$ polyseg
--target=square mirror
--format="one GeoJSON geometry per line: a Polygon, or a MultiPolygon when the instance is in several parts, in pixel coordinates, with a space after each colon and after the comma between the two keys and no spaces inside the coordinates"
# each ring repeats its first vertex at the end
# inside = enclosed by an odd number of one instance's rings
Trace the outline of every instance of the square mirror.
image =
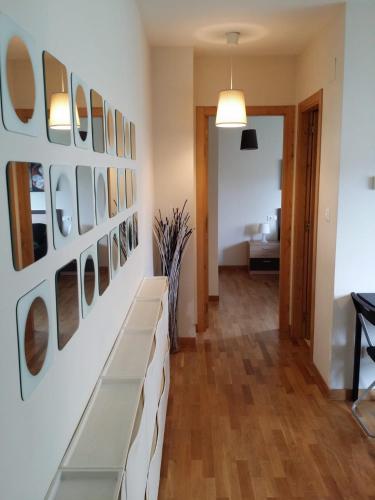
{"type": "Polygon", "coordinates": [[[125,147],[124,142],[123,119],[123,116],[121,112],[117,110],[115,110],[116,132],[117,154],[117,156],[122,157],[124,157],[124,151],[125,147]]]}
{"type": "Polygon", "coordinates": [[[69,242],[75,239],[78,233],[77,228],[76,201],[76,190],[74,170],[72,167],[65,165],[51,165],[50,170],[51,198],[52,204],[52,215],[53,225],[54,245],[56,249],[60,248],[69,242]]]}
{"type": "Polygon", "coordinates": [[[124,134],[125,152],[124,150],[125,156],[125,158],[130,159],[131,159],[131,146],[130,127],[130,123],[124,116],[124,124],[123,126],[124,134]]]}
{"type": "Polygon", "coordinates": [[[47,227],[46,199],[45,188],[45,177],[43,168],[40,163],[20,162],[10,161],[7,165],[7,177],[9,209],[11,233],[13,262],[14,268],[18,271],[32,264],[45,256],[48,250],[47,227]]]}
{"type": "Polygon", "coordinates": [[[106,150],[108,154],[115,155],[116,153],[116,136],[115,123],[114,110],[112,106],[110,105],[108,101],[105,101],[105,114],[106,146],[106,150]]]}
{"type": "Polygon", "coordinates": [[[91,125],[89,105],[89,93],[87,85],[76,75],[72,73],[72,87],[73,109],[74,139],[76,146],[85,149],[91,148],[91,125]]]}
{"type": "Polygon", "coordinates": [[[126,221],[123,221],[119,226],[119,236],[120,258],[120,266],[122,266],[126,263],[127,259],[127,245],[128,247],[127,238],[127,226],[126,221]]]}
{"type": "Polygon", "coordinates": [[[130,169],[126,169],[125,171],[126,185],[126,207],[129,208],[133,205],[133,194],[132,179],[133,181],[132,174],[132,170],[130,169]]]}
{"type": "Polygon", "coordinates": [[[118,177],[118,190],[119,212],[124,211],[126,206],[126,196],[125,175],[125,169],[120,167],[117,171],[118,177]]]}
{"type": "Polygon", "coordinates": [[[58,345],[59,350],[63,349],[78,329],[80,316],[79,309],[78,269],[77,260],[74,259],[56,272],[55,282],[56,288],[56,299],[57,321],[58,345]]]}
{"type": "Polygon", "coordinates": [[[98,271],[98,280],[99,296],[103,295],[108,286],[110,281],[109,264],[109,254],[108,235],[105,235],[98,241],[97,246],[98,271]]]}
{"type": "Polygon", "coordinates": [[[108,204],[107,173],[107,169],[102,167],[100,168],[95,168],[95,192],[96,214],[96,221],[98,225],[105,221],[108,217],[108,204]]]}
{"type": "Polygon", "coordinates": [[[135,160],[136,158],[136,133],[135,124],[132,122],[130,122],[130,133],[131,151],[131,159],[135,160]]]}
{"type": "Polygon", "coordinates": [[[119,239],[119,232],[118,227],[117,227],[112,230],[110,234],[111,256],[111,274],[112,280],[118,271],[120,266],[120,262],[119,239]]]}
{"type": "Polygon", "coordinates": [[[95,224],[94,188],[93,169],[89,166],[77,166],[76,169],[77,196],[78,214],[78,225],[80,234],[84,234],[93,228],[95,224]]]}
{"type": "Polygon", "coordinates": [[[51,291],[47,281],[43,281],[20,299],[17,304],[17,327],[21,389],[21,395],[23,400],[27,399],[37,386],[48,370],[51,363],[54,347],[55,338],[54,319],[50,303],[51,291]]]}
{"type": "Polygon", "coordinates": [[[66,66],[45,50],[43,53],[44,75],[45,99],[47,127],[47,133],[49,141],[58,144],[67,145],[71,145],[71,131],[72,127],[71,114],[71,107],[69,93],[68,76],[66,66]]]}
{"type": "Polygon", "coordinates": [[[94,90],[92,88],[91,93],[91,106],[92,128],[92,137],[93,147],[94,151],[98,152],[103,153],[105,152],[104,125],[104,105],[102,96],[94,90]]]}
{"type": "Polygon", "coordinates": [[[118,188],[117,169],[113,167],[109,167],[107,171],[108,194],[109,216],[111,218],[117,215],[118,211],[118,188]]]}
{"type": "Polygon", "coordinates": [[[7,130],[36,137],[40,132],[43,114],[41,64],[38,51],[36,49],[34,41],[27,32],[26,32],[5,15],[0,14],[0,60],[2,111],[4,125],[7,130]]]}
{"type": "Polygon", "coordinates": [[[98,266],[96,245],[93,245],[81,253],[80,260],[81,290],[81,295],[82,317],[85,318],[94,306],[98,295],[98,266]]]}

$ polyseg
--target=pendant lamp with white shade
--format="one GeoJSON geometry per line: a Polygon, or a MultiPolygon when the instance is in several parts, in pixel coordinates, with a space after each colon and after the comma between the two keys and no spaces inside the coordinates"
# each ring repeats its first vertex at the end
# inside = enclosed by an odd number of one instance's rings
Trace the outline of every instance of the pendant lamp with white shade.
{"type": "MultiPolygon", "coordinates": [[[[216,126],[224,128],[232,128],[245,127],[247,124],[247,119],[245,99],[243,91],[238,89],[233,89],[233,71],[232,56],[231,58],[231,66],[230,89],[222,90],[219,95],[216,118],[216,126]]],[[[239,40],[240,32],[230,32],[226,34],[228,45],[237,45],[239,40]]]]}
{"type": "Polygon", "coordinates": [[[64,76],[62,73],[61,84],[62,91],[54,93],[51,96],[50,108],[49,121],[49,127],[54,130],[71,130],[71,121],[70,108],[69,95],[67,91],[65,91],[64,80],[64,76]]]}

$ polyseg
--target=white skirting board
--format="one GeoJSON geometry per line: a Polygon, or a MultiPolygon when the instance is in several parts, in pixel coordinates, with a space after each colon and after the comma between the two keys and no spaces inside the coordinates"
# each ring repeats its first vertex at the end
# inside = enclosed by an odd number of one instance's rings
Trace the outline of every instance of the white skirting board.
{"type": "Polygon", "coordinates": [[[145,500],[157,500],[170,379],[168,323],[168,291],[166,278],[156,277],[143,280],[114,346],[54,479],[47,495],[46,500],[145,500]]]}

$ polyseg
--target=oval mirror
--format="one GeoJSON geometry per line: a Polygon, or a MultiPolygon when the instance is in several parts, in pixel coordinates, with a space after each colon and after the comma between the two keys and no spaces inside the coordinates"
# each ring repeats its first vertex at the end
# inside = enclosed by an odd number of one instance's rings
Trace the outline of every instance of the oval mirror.
{"type": "Polygon", "coordinates": [[[86,99],[84,90],[82,85],[78,85],[76,89],[75,102],[75,123],[78,130],[79,135],[82,141],[86,141],[88,133],[88,111],[86,99]]]}
{"type": "Polygon", "coordinates": [[[85,264],[84,273],[84,287],[85,299],[88,306],[91,305],[94,297],[95,287],[95,269],[93,257],[89,255],[86,260],[85,264]]]}
{"type": "Polygon", "coordinates": [[[34,376],[38,374],[42,368],[46,357],[48,347],[49,333],[49,324],[47,308],[45,302],[41,297],[37,297],[32,303],[29,310],[25,326],[24,347],[25,357],[28,370],[34,376]]]}
{"type": "Polygon", "coordinates": [[[108,109],[107,114],[107,121],[106,119],[107,127],[107,139],[109,147],[112,148],[114,144],[114,123],[113,114],[111,109],[108,109]]]}
{"type": "Polygon", "coordinates": [[[68,236],[72,230],[73,214],[73,203],[72,190],[67,175],[61,174],[56,185],[56,215],[58,226],[60,231],[63,236],[68,236]]]}
{"type": "Polygon", "coordinates": [[[117,234],[114,234],[112,238],[112,267],[113,271],[116,271],[118,268],[119,260],[118,243],[118,239],[117,234]]]}
{"type": "Polygon", "coordinates": [[[102,173],[100,173],[97,180],[97,192],[96,194],[97,198],[96,202],[97,202],[98,211],[100,218],[104,218],[105,217],[106,207],[106,186],[104,178],[102,173]]]}
{"type": "Polygon", "coordinates": [[[13,36],[9,42],[7,49],[6,61],[7,75],[7,81],[9,93],[14,110],[17,116],[23,123],[27,123],[32,117],[34,113],[36,93],[34,72],[30,55],[27,46],[19,36],[13,36]]]}

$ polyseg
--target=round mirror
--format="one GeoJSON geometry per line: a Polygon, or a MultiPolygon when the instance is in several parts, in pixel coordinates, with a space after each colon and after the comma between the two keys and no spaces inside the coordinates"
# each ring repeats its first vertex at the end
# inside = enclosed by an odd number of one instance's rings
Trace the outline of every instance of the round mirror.
{"type": "Polygon", "coordinates": [[[70,233],[72,228],[73,210],[73,200],[71,187],[68,179],[66,175],[62,174],[59,178],[56,187],[56,215],[58,226],[60,231],[63,236],[68,236],[70,233]]]}
{"type": "Polygon", "coordinates": [[[26,322],[25,328],[24,347],[26,363],[29,371],[34,376],[38,374],[42,368],[47,354],[49,330],[48,312],[45,303],[41,297],[37,297],[32,303],[29,310],[26,322]]]}
{"type": "Polygon", "coordinates": [[[113,114],[111,110],[112,109],[108,109],[107,114],[107,138],[109,146],[112,147],[114,144],[114,123],[113,114]]]}
{"type": "Polygon", "coordinates": [[[7,80],[8,88],[13,107],[16,114],[23,123],[27,123],[32,117],[34,113],[35,103],[35,84],[34,73],[32,63],[28,49],[26,45],[21,38],[17,36],[13,36],[9,42],[7,50],[6,62],[7,70],[7,80]]]}
{"type": "Polygon", "coordinates": [[[84,91],[82,86],[78,85],[76,89],[75,102],[75,122],[78,129],[79,135],[82,141],[86,141],[88,132],[88,111],[86,99],[84,91]]]}
{"type": "Polygon", "coordinates": [[[116,234],[114,234],[112,240],[112,267],[114,271],[116,271],[118,267],[118,262],[119,258],[118,251],[118,239],[116,234]]]}
{"type": "Polygon", "coordinates": [[[104,178],[102,173],[100,173],[97,180],[97,201],[98,211],[100,218],[104,218],[105,214],[106,206],[106,187],[104,178]]]}
{"type": "Polygon", "coordinates": [[[95,272],[94,261],[91,255],[89,255],[86,260],[85,264],[84,273],[84,288],[85,298],[87,305],[91,305],[94,297],[95,287],[95,272]]]}

